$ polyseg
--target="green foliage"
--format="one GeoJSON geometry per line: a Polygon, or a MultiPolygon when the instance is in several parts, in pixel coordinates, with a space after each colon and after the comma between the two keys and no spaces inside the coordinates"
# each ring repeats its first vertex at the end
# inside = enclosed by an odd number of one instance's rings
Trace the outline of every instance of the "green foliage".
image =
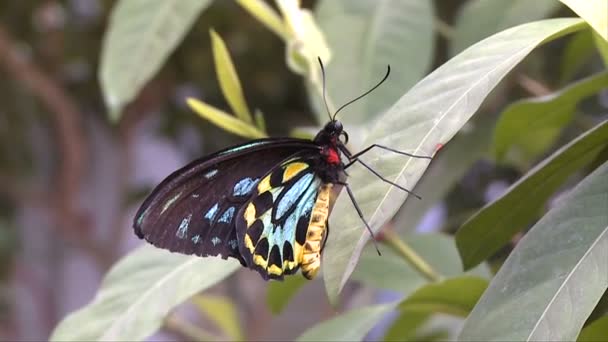
{"type": "MultiPolygon", "coordinates": [[[[447,143],[475,113],[487,95],[511,69],[538,45],[584,27],[579,19],[553,19],[523,25],[499,33],[473,46],[447,62],[418,83],[377,120],[371,129],[365,145],[376,143],[420,155],[434,155],[438,145],[447,143]]],[[[329,224],[334,228],[328,240],[323,258],[325,283],[329,299],[335,303],[341,290],[352,272],[362,250],[370,236],[357,216],[350,214],[353,206],[345,195],[337,199],[329,224]]],[[[349,184],[358,191],[357,201],[368,221],[376,231],[391,218],[407,198],[407,194],[377,179],[370,180],[369,171],[364,168],[357,168],[349,171],[349,184]]],[[[367,156],[368,164],[378,172],[391,180],[410,187],[416,183],[428,165],[428,159],[405,158],[398,154],[370,152],[367,156]]]]}
{"type": "Polygon", "coordinates": [[[144,245],[128,255],[113,267],[105,277],[94,300],[83,308],[69,315],[57,326],[51,336],[51,341],[116,340],[143,340],[160,328],[165,317],[172,309],[197,293],[218,283],[240,267],[239,262],[232,260],[228,261],[217,258],[205,259],[168,252],[148,245],[144,245]]]}
{"type": "MultiPolygon", "coordinates": [[[[581,329],[608,284],[606,272],[608,185],[608,122],[600,123],[587,132],[572,124],[583,115],[575,110],[583,100],[606,88],[606,72],[599,72],[546,97],[513,102],[513,96],[508,97],[508,106],[496,119],[481,106],[501,81],[530,53],[544,43],[559,42],[564,35],[589,28],[577,17],[531,21],[549,16],[560,4],[554,1],[468,1],[458,18],[453,37],[447,36],[449,49],[454,56],[424,78],[435,57],[436,2],[425,0],[320,0],[313,11],[300,7],[300,1],[275,0],[275,8],[260,0],[237,0],[239,6],[284,43],[284,65],[301,78],[318,123],[326,120],[317,56],[327,65],[329,105],[332,110],[376,82],[390,63],[393,72],[386,86],[339,114],[357,147],[376,143],[415,154],[436,156],[429,167],[429,160],[409,158],[379,150],[365,155],[368,164],[388,179],[421,193],[426,199],[413,203],[407,195],[385,184],[358,165],[349,170],[349,183],[365,216],[376,234],[387,223],[407,232],[398,242],[412,253],[400,253],[398,244],[382,244],[382,258],[368,245],[369,237],[347,196],[339,195],[330,218],[331,231],[323,255],[323,281],[330,302],[337,307],[341,291],[351,279],[364,289],[390,289],[405,296],[403,300],[381,305],[359,305],[307,328],[298,340],[360,341],[391,311],[399,316],[384,335],[386,340],[441,340],[450,334],[442,329],[420,329],[440,314],[466,321],[459,338],[464,340],[551,339],[574,339],[595,340],[606,335],[604,317],[581,329]],[[459,230],[455,239],[447,233],[418,235],[412,232],[426,210],[445,198],[475,162],[490,155],[493,150],[504,165],[525,173],[503,196],[479,211],[459,230]],[[541,218],[513,250],[494,278],[484,261],[509,242],[511,236],[541,218]],[[568,179],[575,184],[584,178],[546,214],[542,207],[568,179]],[[572,130],[579,136],[553,154],[551,149],[561,131],[572,130]],[[525,150],[524,164],[505,157],[513,148],[525,150]],[[551,155],[531,170],[529,160],[545,154],[551,155]],[[438,275],[436,281],[420,271],[424,263],[438,275]],[[586,178],[585,171],[601,164],[586,178]]],[[[251,332],[240,325],[238,302],[227,296],[194,295],[217,284],[241,267],[233,260],[189,257],[146,246],[125,257],[108,272],[94,301],[64,319],[55,329],[50,340],[143,340],[159,329],[170,312],[189,298],[222,333],[221,337],[235,340],[248,339],[251,332]]],[[[117,1],[104,42],[100,72],[103,94],[114,121],[162,66],[210,1],[197,0],[169,1],[158,4],[140,0],[117,1]]],[[[226,132],[252,139],[268,136],[263,111],[248,103],[229,46],[213,28],[209,28],[216,76],[232,114],[195,98],[185,99],[192,111],[226,132]]],[[[575,0],[563,1],[599,32],[592,36],[587,29],[570,40],[561,63],[561,82],[568,82],[596,52],[606,59],[606,45],[601,30],[606,22],[597,16],[603,4],[575,0]]],[[[281,314],[307,281],[297,276],[268,284],[265,301],[272,313],[281,314]]],[[[310,127],[293,127],[299,136],[310,136],[310,127]]]]}
{"type": "Polygon", "coordinates": [[[496,160],[503,161],[508,158],[514,159],[509,163],[522,165],[538,157],[554,144],[559,135],[575,116],[577,104],[587,98],[596,94],[601,90],[608,87],[608,73],[604,72],[589,77],[572,84],[563,90],[546,96],[519,101],[510,105],[501,115],[494,130],[493,148],[496,160]]]}
{"type": "Polygon", "coordinates": [[[608,120],[568,144],[543,161],[517,182],[501,197],[488,205],[471,218],[461,227],[456,236],[456,242],[466,270],[490,256],[509,241],[514,234],[524,229],[527,224],[538,216],[547,199],[564,183],[568,177],[590,163],[608,147],[608,120]]]}
{"type": "Polygon", "coordinates": [[[578,342],[602,342],[608,340],[608,316],[605,316],[598,319],[587,326],[583,329],[577,339],[578,342]]]}
{"type": "Polygon", "coordinates": [[[582,181],[569,193],[562,198],[526,235],[509,256],[476,307],[466,321],[459,338],[464,341],[475,340],[575,340],[587,317],[608,287],[608,256],[608,161],[582,181]]]}
{"type": "Polygon", "coordinates": [[[109,28],[105,36],[101,59],[100,78],[105,100],[111,119],[116,121],[121,117],[124,106],[133,100],[149,80],[156,74],[200,14],[211,2],[211,0],[196,0],[166,1],[153,5],[147,0],[120,0],[113,8],[109,28]]]}

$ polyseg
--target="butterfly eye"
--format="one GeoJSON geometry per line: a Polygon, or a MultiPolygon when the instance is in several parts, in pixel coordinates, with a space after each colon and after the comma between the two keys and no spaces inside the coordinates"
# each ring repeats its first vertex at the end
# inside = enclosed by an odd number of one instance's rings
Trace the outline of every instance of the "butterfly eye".
{"type": "Polygon", "coordinates": [[[342,142],[344,144],[348,144],[349,138],[349,137],[346,131],[342,131],[340,134],[341,137],[345,137],[344,138],[342,142]]]}

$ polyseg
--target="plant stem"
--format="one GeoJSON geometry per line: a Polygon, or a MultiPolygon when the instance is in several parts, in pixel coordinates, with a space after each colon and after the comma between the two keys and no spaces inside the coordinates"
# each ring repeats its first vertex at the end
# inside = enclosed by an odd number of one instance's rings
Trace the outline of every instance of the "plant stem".
{"type": "Polygon", "coordinates": [[[404,241],[400,239],[398,235],[391,229],[385,229],[383,232],[383,236],[385,243],[389,246],[409,264],[424,277],[431,282],[437,282],[443,278],[440,274],[435,271],[431,265],[430,265],[404,241]]]}

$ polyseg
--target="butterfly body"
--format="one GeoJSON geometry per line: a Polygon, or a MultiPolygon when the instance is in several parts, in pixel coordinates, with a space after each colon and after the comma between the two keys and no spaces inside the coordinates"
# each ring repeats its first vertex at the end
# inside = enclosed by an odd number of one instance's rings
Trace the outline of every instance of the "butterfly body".
{"type": "Polygon", "coordinates": [[[341,136],[347,137],[338,121],[332,120],[312,140],[289,138],[273,138],[261,139],[226,149],[194,161],[171,174],[157,186],[142,204],[134,219],[134,229],[137,236],[158,247],[179,253],[206,256],[232,257],[240,261],[242,265],[257,271],[265,279],[280,279],[301,269],[304,276],[311,279],[316,275],[320,266],[320,256],[328,232],[327,223],[330,207],[330,195],[334,185],[345,179],[344,164],[341,159],[341,151],[347,151],[341,136]]]}

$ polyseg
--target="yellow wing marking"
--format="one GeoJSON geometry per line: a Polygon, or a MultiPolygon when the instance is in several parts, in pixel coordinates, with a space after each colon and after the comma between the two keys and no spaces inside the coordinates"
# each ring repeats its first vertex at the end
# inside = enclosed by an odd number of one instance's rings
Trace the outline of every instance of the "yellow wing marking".
{"type": "Polygon", "coordinates": [[[259,194],[263,193],[271,189],[270,180],[270,178],[271,174],[269,174],[260,181],[257,187],[258,191],[258,195],[259,194]]]}
{"type": "Polygon", "coordinates": [[[246,222],[247,228],[251,227],[251,226],[256,219],[256,209],[254,204],[253,203],[249,203],[243,215],[246,222]]]}
{"type": "Polygon", "coordinates": [[[283,182],[287,182],[302,171],[308,168],[309,166],[308,164],[301,162],[292,162],[294,163],[289,163],[284,170],[283,175],[283,182]]]}

